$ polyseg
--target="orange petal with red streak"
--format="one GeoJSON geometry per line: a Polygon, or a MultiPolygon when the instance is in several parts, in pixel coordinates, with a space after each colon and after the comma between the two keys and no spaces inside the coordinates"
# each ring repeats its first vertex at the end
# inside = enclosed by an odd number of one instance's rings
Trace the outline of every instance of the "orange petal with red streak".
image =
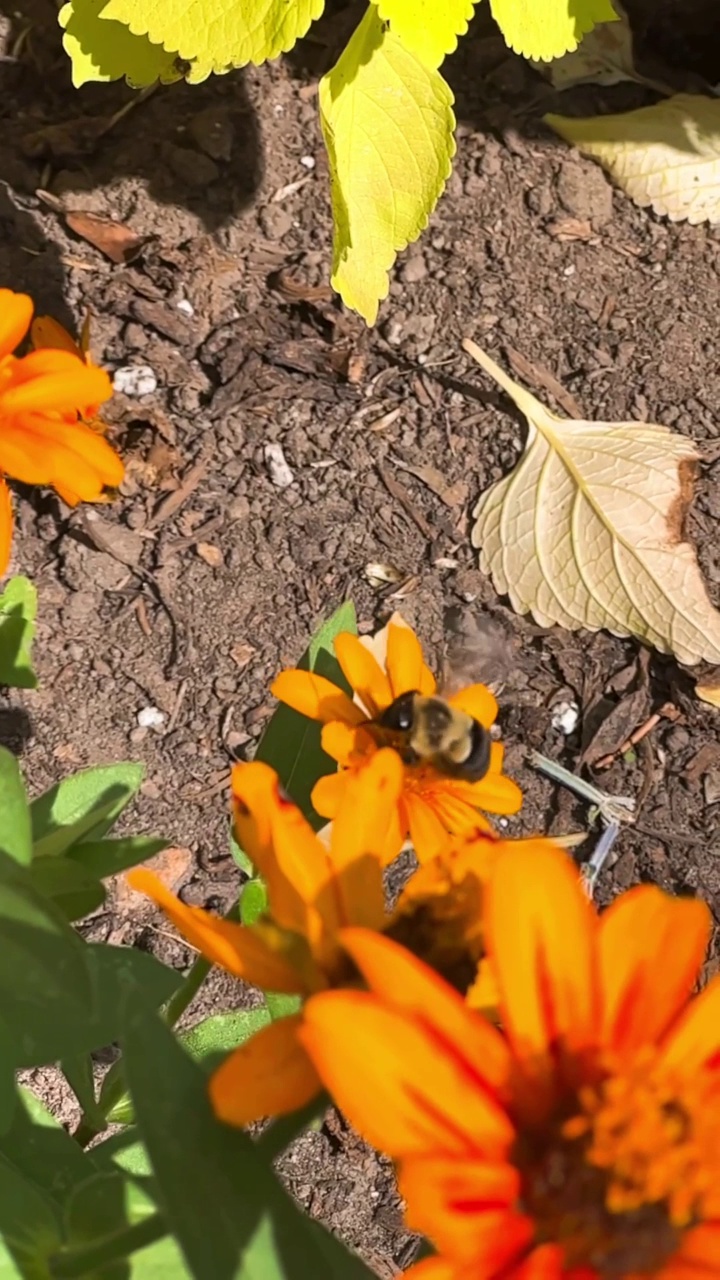
{"type": "Polygon", "coordinates": [[[392,693],[388,676],[381,668],[375,658],[356,636],[349,633],[340,633],[334,640],[335,654],[346,679],[365,707],[369,716],[373,719],[392,702],[392,693]]]}
{"type": "Polygon", "coordinates": [[[686,1231],[683,1235],[677,1251],[667,1265],[658,1271],[656,1280],[716,1280],[720,1272],[720,1222],[707,1222],[686,1231]]]}
{"type": "Polygon", "coordinates": [[[407,1206],[406,1220],[409,1227],[432,1240],[439,1253],[463,1265],[474,1263],[478,1275],[492,1276],[503,1273],[526,1254],[534,1233],[534,1226],[530,1219],[517,1213],[513,1207],[521,1192],[519,1172],[508,1163],[485,1163],[477,1159],[447,1159],[432,1157],[411,1158],[403,1162],[399,1175],[399,1191],[407,1206]]]}
{"type": "Polygon", "coordinates": [[[434,694],[436,687],[435,678],[423,659],[422,648],[414,631],[408,626],[400,626],[391,622],[388,626],[386,666],[393,699],[408,691],[416,691],[425,695],[434,694]]]}
{"type": "Polygon", "coordinates": [[[25,336],[31,323],[33,312],[33,303],[30,296],[3,288],[0,291],[0,358],[11,354],[20,343],[25,336]]]}
{"type": "Polygon", "coordinates": [[[438,856],[446,845],[450,828],[443,820],[443,811],[442,798],[439,794],[436,802],[431,803],[422,796],[413,792],[408,792],[402,799],[409,829],[410,839],[419,862],[426,862],[438,856]]]}
{"type": "Polygon", "coordinates": [[[481,1017],[469,1011],[463,998],[432,969],[403,947],[384,935],[363,929],[347,929],[342,932],[341,941],[362,974],[369,988],[400,1012],[421,1018],[439,1042],[461,1047],[467,1063],[467,1075],[476,1077],[485,1089],[500,1090],[504,1087],[511,1065],[506,1044],[498,1032],[481,1017]]]}
{"type": "Polygon", "coordinates": [[[711,918],[707,906],[698,900],[673,898],[652,886],[641,886],[625,893],[601,915],[598,934],[600,976],[603,1007],[602,1041],[618,1053],[632,1053],[646,1044],[655,1042],[667,1029],[690,997],[706,952],[711,930],[711,918]],[[666,963],[668,955],[672,955],[672,965],[666,963]]]}
{"type": "Polygon", "coordinates": [[[243,1127],[264,1117],[288,1114],[307,1104],[320,1090],[320,1082],[313,1066],[298,1039],[297,1033],[302,1019],[302,1013],[279,1019],[258,1031],[226,1060],[211,1077],[209,1088],[210,1100],[216,1115],[227,1124],[243,1127]]]}
{"type": "Polygon", "coordinates": [[[599,988],[594,950],[597,918],[584,892],[575,866],[565,852],[540,841],[522,841],[516,848],[508,841],[493,869],[485,891],[485,928],[486,944],[498,984],[502,1025],[520,1060],[527,1087],[523,1092],[523,1104],[534,1118],[543,1116],[563,1084],[573,1086],[579,1083],[574,1074],[582,1069],[575,1057],[597,1044],[599,1032],[599,988]]]}
{"type": "Polygon", "coordinates": [[[279,700],[309,718],[324,722],[338,720],[351,724],[359,724],[366,718],[360,708],[356,706],[344,691],[325,678],[314,673],[298,669],[290,669],[281,672],[271,684],[271,692],[279,700]]]}
{"type": "Polygon", "coordinates": [[[449,697],[448,702],[454,707],[464,712],[480,723],[484,728],[488,729],[496,722],[498,711],[497,699],[485,685],[478,683],[462,689],[449,697]]]}
{"type": "Polygon", "coordinates": [[[184,938],[209,960],[239,978],[263,989],[290,994],[302,994],[303,985],[292,967],[248,927],[216,917],[200,908],[187,906],[177,899],[154,873],[142,868],[137,868],[127,873],[127,881],[132,888],[147,895],[162,909],[184,938]]]}
{"type": "Polygon", "coordinates": [[[0,477],[0,577],[5,577],[9,564],[11,551],[13,527],[12,500],[9,488],[4,480],[0,477]]]}
{"type": "Polygon", "coordinates": [[[720,1066],[720,976],[715,976],[696,998],[692,1000],[669,1033],[662,1056],[663,1064],[668,1068],[690,1076],[708,1065],[717,1070],[720,1066]]]}
{"type": "Polygon", "coordinates": [[[439,1041],[433,1029],[419,1017],[399,1011],[372,993],[337,989],[311,997],[304,1007],[304,1023],[298,1034],[337,1105],[371,1143],[392,1156],[400,1158],[429,1151],[447,1155],[479,1152],[491,1159],[503,1159],[514,1134],[509,1119],[482,1082],[469,1072],[465,1045],[439,1041]]]}

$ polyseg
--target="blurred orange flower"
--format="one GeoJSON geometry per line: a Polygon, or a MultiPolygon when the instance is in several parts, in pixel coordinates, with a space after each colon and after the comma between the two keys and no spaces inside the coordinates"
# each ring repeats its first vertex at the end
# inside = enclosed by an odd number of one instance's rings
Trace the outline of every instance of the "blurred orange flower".
{"type": "Polygon", "coordinates": [[[485,895],[485,929],[488,950],[499,992],[502,1035],[432,971],[388,938],[360,929],[346,930],[341,939],[370,989],[320,993],[308,1004],[300,1038],[337,1103],[368,1140],[397,1160],[409,1227],[429,1237],[439,1252],[406,1273],[415,1280],[716,1280],[720,1275],[720,978],[691,998],[710,934],[710,913],[700,901],[671,898],[649,885],[624,893],[599,919],[587,900],[571,861],[557,849],[506,848],[496,860],[485,895]]]}
{"type": "Polygon", "coordinates": [[[12,532],[12,511],[9,491],[2,474],[25,483],[52,486],[69,505],[100,499],[104,486],[117,486],[125,474],[122,462],[110,445],[80,419],[92,415],[94,408],[113,393],[107,373],[85,363],[76,355],[66,350],[38,349],[19,359],[13,353],[30,328],[33,306],[29,296],[0,288],[0,574],[7,570],[12,532]]]}
{"type": "MultiPolygon", "coordinates": [[[[334,683],[312,672],[296,669],[281,672],[270,687],[275,696],[301,713],[324,724],[321,741],[325,750],[340,766],[340,771],[319,779],[311,798],[316,811],[327,818],[335,817],[352,771],[383,745],[370,726],[397,697],[412,690],[428,696],[436,692],[436,680],[425,663],[419,641],[410,627],[389,623],[387,653],[384,668],[357,636],[344,632],[335,637],[334,648],[339,665],[355,696],[355,702],[334,683]]],[[[489,772],[479,781],[471,782],[444,774],[430,763],[406,764],[396,818],[386,851],[386,860],[391,860],[408,835],[420,861],[437,855],[446,842],[448,832],[470,831],[481,825],[491,828],[480,811],[502,814],[516,813],[521,804],[521,792],[514,782],[502,774],[503,746],[492,742],[489,772]]],[[[448,702],[489,729],[497,717],[497,700],[485,686],[477,683],[447,697],[448,702]]]]}
{"type": "MultiPolygon", "coordinates": [[[[275,772],[261,762],[235,766],[232,775],[237,838],[266,882],[269,913],[250,926],[233,923],[179,902],[153,873],[141,868],[128,873],[129,884],[156,900],[183,935],[211,961],[263,990],[297,995],[310,1002],[319,991],[358,984],[360,975],[343,946],[344,931],[352,926],[384,931],[433,965],[474,1005],[493,1013],[497,1000],[496,989],[485,964],[481,916],[482,886],[504,843],[483,831],[462,840],[450,839],[442,857],[423,866],[407,883],[391,916],[385,911],[381,854],[402,786],[402,764],[396,752],[384,748],[352,774],[326,846],[282,792],[275,772]]],[[[307,1003],[299,1013],[272,1023],[235,1051],[213,1077],[210,1091],[216,1111],[227,1122],[242,1126],[265,1115],[283,1114],[304,1104],[321,1089],[317,1074],[298,1037],[307,1003]]]]}

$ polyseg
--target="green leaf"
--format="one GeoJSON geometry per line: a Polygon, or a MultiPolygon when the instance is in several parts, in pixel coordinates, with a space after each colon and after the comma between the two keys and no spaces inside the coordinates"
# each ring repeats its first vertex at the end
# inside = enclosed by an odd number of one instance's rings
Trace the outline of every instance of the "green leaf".
{"type": "Polygon", "coordinates": [[[92,1057],[88,1054],[68,1056],[61,1061],[60,1066],[81,1107],[84,1121],[98,1131],[102,1131],[106,1126],[106,1120],[96,1100],[94,1075],[92,1057]]]}
{"type": "Polygon", "coordinates": [[[157,1212],[154,1202],[142,1187],[120,1172],[103,1172],[95,1175],[74,1191],[68,1203],[65,1218],[66,1244],[52,1261],[54,1275],[91,1275],[99,1280],[128,1280],[129,1276],[151,1280],[175,1280],[188,1275],[177,1247],[167,1236],[167,1227],[157,1212]],[[126,1259],[131,1259],[131,1270],[126,1259]]]}
{"type": "Polygon", "coordinates": [[[240,4],[235,0],[155,0],[151,6],[144,0],[109,0],[103,10],[103,16],[124,23],[135,35],[146,35],[153,43],[178,51],[182,58],[194,64],[188,79],[201,80],[211,73],[222,73],[250,62],[259,64],[288,50],[306,33],[312,21],[322,13],[325,0],[244,0],[240,4]]]}
{"type": "Polygon", "coordinates": [[[549,61],[577,48],[583,36],[601,22],[617,21],[618,17],[609,0],[548,0],[533,0],[532,4],[520,3],[516,0],[490,0],[492,13],[508,45],[517,53],[534,60],[549,61]]]}
{"type": "Polygon", "coordinates": [[[7,1132],[0,1137],[0,1154],[7,1165],[13,1166],[19,1174],[60,1211],[71,1190],[92,1175],[94,1171],[93,1163],[29,1088],[19,1087],[17,1091],[18,1104],[14,1110],[12,1123],[7,1132]]]}
{"type": "Polygon", "coordinates": [[[256,1008],[212,1015],[189,1030],[180,1034],[181,1041],[193,1059],[202,1065],[207,1074],[215,1069],[226,1055],[239,1047],[271,1020],[267,1009],[264,1005],[256,1008]]]}
{"type": "Polygon", "coordinates": [[[370,325],[376,320],[379,302],[388,295],[388,273],[398,252],[421,235],[450,174],[455,147],[452,91],[435,68],[424,63],[405,46],[392,28],[383,25],[375,4],[369,4],[366,14],[334,67],[319,83],[320,116],[330,165],[334,222],[333,284],[347,305],[359,312],[370,325]]]}
{"type": "Polygon", "coordinates": [[[247,882],[242,888],[239,902],[241,923],[246,926],[254,924],[268,910],[268,898],[265,883],[258,877],[247,882]]]}
{"type": "Polygon", "coordinates": [[[49,1198],[18,1172],[4,1156],[0,1154],[0,1276],[5,1280],[19,1276],[26,1280],[49,1280],[50,1274],[47,1265],[47,1258],[61,1243],[59,1219],[49,1198]]]}
{"type": "Polygon", "coordinates": [[[72,0],[61,8],[58,21],[64,30],[63,43],[72,65],[72,83],[77,88],[90,81],[114,81],[126,75],[129,84],[138,88],[149,85],[156,81],[169,82],[181,78],[181,72],[177,65],[177,54],[166,50],[161,44],[154,44],[144,36],[136,36],[121,22],[107,20],[103,12],[107,0],[72,0]]]}
{"type": "Polygon", "coordinates": [[[54,856],[64,853],[84,837],[100,838],[112,826],[139,788],[144,778],[144,766],[132,763],[121,763],[87,769],[75,774],[52,787],[34,800],[30,807],[33,835],[34,857],[54,856]]]}
{"type": "Polygon", "coordinates": [[[349,1280],[373,1280],[363,1264],[301,1213],[246,1134],[222,1125],[211,1111],[203,1070],[193,1062],[161,1020],[138,1001],[126,1005],[126,1028],[123,1040],[128,1078],[140,1127],[154,1169],[158,1202],[196,1280],[349,1280]]]}
{"type": "Polygon", "coordinates": [[[94,877],[101,879],[114,875],[151,858],[168,847],[168,841],[160,838],[144,837],[121,837],[123,838],[92,841],[82,841],[67,851],[67,858],[82,867],[85,872],[94,877]]]}
{"type": "Polygon", "coordinates": [[[251,860],[238,843],[235,837],[232,820],[230,826],[230,851],[233,858],[240,869],[246,874],[251,877],[255,875],[255,869],[251,860]]]}
{"type": "Polygon", "coordinates": [[[418,0],[377,0],[379,14],[382,20],[390,23],[395,34],[407,49],[421,61],[433,68],[439,67],[446,55],[457,48],[458,36],[466,34],[477,0],[447,0],[442,4],[418,4],[418,0]]]}
{"type": "Polygon", "coordinates": [[[105,890],[102,884],[69,858],[36,858],[30,869],[30,877],[36,890],[54,903],[68,920],[73,921],[83,918],[99,907],[105,901],[105,890]]]}
{"type": "Polygon", "coordinates": [[[27,866],[32,860],[32,846],[30,813],[24,785],[16,757],[4,747],[0,747],[0,849],[6,853],[17,862],[27,866]]]}
{"type": "Polygon", "coordinates": [[[25,577],[20,576],[10,579],[0,597],[0,684],[21,688],[36,688],[37,682],[31,663],[31,647],[34,636],[37,607],[37,593],[33,584],[25,577]]]}
{"type": "MultiPolygon", "coordinates": [[[[321,745],[321,726],[281,703],[274,713],[260,741],[255,759],[265,762],[276,770],[283,786],[316,830],[326,822],[315,813],[309,797],[318,778],[336,770],[336,762],[323,751],[321,745]]],[[[347,692],[351,692],[334,654],[333,643],[336,635],[342,632],[357,633],[355,609],[351,602],[344,602],[317,631],[297,666],[302,669],[314,671],[332,681],[347,692]]]]}

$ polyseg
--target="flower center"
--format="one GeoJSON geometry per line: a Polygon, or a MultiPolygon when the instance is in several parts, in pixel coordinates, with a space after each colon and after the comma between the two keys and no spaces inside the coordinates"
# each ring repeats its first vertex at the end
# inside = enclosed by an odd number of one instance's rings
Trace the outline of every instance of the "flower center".
{"type": "Polygon", "coordinates": [[[607,1067],[599,1083],[582,1088],[575,1100],[576,1112],[558,1122],[551,1137],[521,1137],[515,1157],[523,1176],[522,1207],[535,1221],[538,1243],[555,1242],[563,1245],[566,1268],[591,1267],[604,1280],[656,1274],[677,1250],[683,1232],[709,1216],[711,1195],[715,1200],[720,1168],[720,1123],[716,1117],[717,1098],[710,1099],[710,1082],[707,1073],[680,1082],[659,1066],[655,1049],[648,1049],[620,1071],[607,1067]]]}

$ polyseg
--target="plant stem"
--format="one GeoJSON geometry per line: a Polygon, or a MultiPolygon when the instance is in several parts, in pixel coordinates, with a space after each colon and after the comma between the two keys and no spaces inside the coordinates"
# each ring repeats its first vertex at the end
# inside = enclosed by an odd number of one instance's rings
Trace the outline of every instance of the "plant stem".
{"type": "Polygon", "coordinates": [[[95,1272],[110,1263],[124,1259],[134,1252],[163,1238],[168,1234],[165,1221],[161,1213],[155,1213],[101,1241],[75,1247],[69,1247],[51,1256],[48,1260],[49,1275],[54,1278],[82,1277],[95,1272]]]}

